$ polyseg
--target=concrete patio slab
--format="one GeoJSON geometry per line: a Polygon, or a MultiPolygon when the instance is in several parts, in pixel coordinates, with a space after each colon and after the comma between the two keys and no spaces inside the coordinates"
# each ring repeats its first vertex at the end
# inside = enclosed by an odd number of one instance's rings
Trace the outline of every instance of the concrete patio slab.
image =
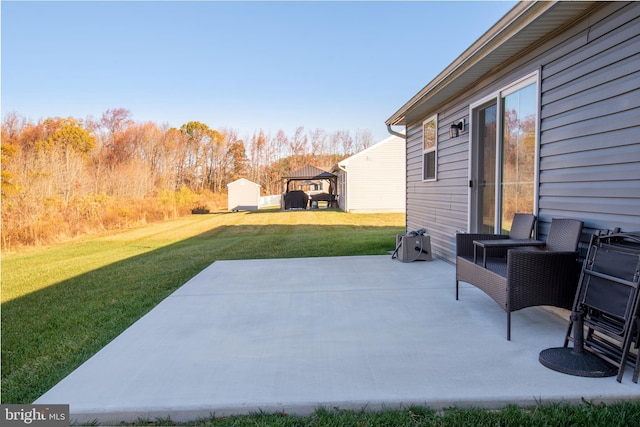
{"type": "Polygon", "coordinates": [[[214,414],[221,416],[259,411],[307,414],[319,407],[372,410],[417,404],[434,408],[465,407],[499,408],[508,404],[529,405],[551,401],[576,402],[611,402],[640,399],[640,384],[633,384],[629,368],[620,384],[613,378],[584,378],[562,374],[543,367],[537,360],[541,350],[562,345],[567,320],[543,308],[528,308],[512,314],[512,341],[506,341],[506,315],[488,296],[470,285],[462,285],[460,301],[455,300],[455,267],[443,261],[403,263],[388,256],[219,261],[202,271],[34,403],[69,403],[72,419],[78,422],[99,421],[100,425],[170,416],[173,421],[188,421],[214,414]]]}

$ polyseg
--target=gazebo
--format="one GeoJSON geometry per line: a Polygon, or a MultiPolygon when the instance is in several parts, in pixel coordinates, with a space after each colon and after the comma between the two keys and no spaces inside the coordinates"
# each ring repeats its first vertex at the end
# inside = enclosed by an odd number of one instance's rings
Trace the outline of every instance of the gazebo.
{"type": "Polygon", "coordinates": [[[310,197],[312,201],[327,201],[329,207],[335,202],[337,194],[337,176],[329,172],[310,165],[307,165],[302,168],[282,177],[283,185],[283,200],[281,206],[284,209],[299,208],[306,208],[309,200],[309,196],[304,191],[290,188],[292,182],[308,181],[310,183],[323,180],[329,181],[329,192],[314,194],[310,197]]]}

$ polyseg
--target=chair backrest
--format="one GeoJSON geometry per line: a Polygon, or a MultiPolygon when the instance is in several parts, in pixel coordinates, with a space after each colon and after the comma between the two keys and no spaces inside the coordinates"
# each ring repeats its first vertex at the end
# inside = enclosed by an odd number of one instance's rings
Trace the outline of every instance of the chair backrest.
{"type": "Polygon", "coordinates": [[[535,216],[532,214],[515,213],[514,216],[509,236],[512,239],[529,239],[533,230],[535,222],[535,216]]]}
{"type": "Polygon", "coordinates": [[[601,247],[591,247],[585,268],[580,297],[580,302],[584,305],[598,310],[626,321],[634,313],[630,312],[635,306],[638,295],[638,287],[640,280],[640,252],[635,253],[616,250],[615,246],[605,245],[601,247]],[[591,271],[600,273],[600,275],[592,275],[591,271]]]}
{"type": "Polygon", "coordinates": [[[581,235],[583,226],[583,222],[577,219],[559,218],[553,218],[550,227],[546,242],[546,246],[548,250],[573,252],[577,250],[581,235]]]}

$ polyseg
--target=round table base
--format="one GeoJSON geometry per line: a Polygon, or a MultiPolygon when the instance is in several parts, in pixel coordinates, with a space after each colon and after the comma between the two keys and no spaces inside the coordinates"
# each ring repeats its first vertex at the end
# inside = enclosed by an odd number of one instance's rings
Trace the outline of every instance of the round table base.
{"type": "Polygon", "coordinates": [[[539,356],[539,360],[541,364],[550,369],[563,373],[576,376],[589,377],[609,377],[617,374],[617,368],[593,354],[585,351],[577,352],[573,349],[568,347],[560,347],[547,349],[542,351],[539,356]]]}

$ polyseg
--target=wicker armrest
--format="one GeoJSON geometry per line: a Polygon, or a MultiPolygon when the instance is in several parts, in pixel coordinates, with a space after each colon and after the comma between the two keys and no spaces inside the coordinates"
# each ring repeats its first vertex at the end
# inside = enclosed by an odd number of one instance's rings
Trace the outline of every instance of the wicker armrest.
{"type": "Polygon", "coordinates": [[[570,309],[574,299],[579,277],[579,265],[577,261],[577,252],[566,252],[518,248],[509,250],[507,258],[507,269],[509,300],[512,304],[509,310],[514,311],[522,308],[539,305],[550,305],[570,309]]]}

